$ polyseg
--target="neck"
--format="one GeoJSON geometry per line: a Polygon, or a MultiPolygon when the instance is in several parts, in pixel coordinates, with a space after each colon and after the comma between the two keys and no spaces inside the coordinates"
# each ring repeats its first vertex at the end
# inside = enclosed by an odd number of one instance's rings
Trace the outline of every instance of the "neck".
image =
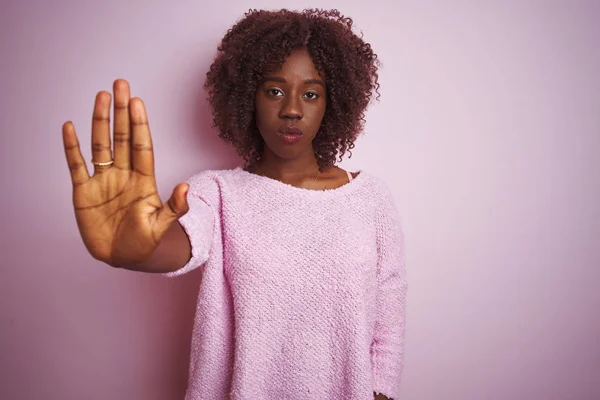
{"type": "Polygon", "coordinates": [[[313,151],[310,152],[293,159],[283,159],[273,154],[265,149],[265,153],[260,161],[254,166],[250,170],[255,173],[268,176],[274,179],[285,181],[307,177],[313,177],[319,173],[319,166],[313,151]]]}

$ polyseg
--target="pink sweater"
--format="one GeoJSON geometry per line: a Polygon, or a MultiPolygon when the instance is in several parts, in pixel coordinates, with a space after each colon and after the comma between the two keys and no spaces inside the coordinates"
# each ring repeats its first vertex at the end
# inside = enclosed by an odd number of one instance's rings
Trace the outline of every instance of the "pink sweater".
{"type": "Polygon", "coordinates": [[[223,400],[316,399],[373,400],[374,391],[395,400],[399,399],[405,322],[406,275],[404,263],[403,235],[391,193],[379,179],[362,172],[352,181],[336,189],[322,191],[298,188],[236,168],[232,170],[202,172],[189,179],[188,201],[191,209],[180,220],[192,243],[192,257],[185,267],[167,275],[177,276],[202,265],[203,271],[192,338],[189,384],[186,400],[223,400]]]}

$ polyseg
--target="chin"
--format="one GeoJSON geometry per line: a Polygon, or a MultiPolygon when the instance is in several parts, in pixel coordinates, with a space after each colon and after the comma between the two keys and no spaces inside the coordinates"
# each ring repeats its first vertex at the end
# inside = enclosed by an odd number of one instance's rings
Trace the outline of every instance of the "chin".
{"type": "Polygon", "coordinates": [[[298,151],[298,149],[283,149],[277,148],[275,149],[271,148],[271,152],[279,158],[281,159],[288,160],[292,160],[297,158],[304,152],[302,151],[298,151]]]}
{"type": "Polygon", "coordinates": [[[307,144],[305,138],[299,142],[294,144],[286,144],[281,141],[277,136],[268,141],[265,139],[265,146],[275,155],[279,158],[286,160],[291,160],[295,159],[299,157],[304,153],[313,151],[311,146],[312,140],[307,144]]]}

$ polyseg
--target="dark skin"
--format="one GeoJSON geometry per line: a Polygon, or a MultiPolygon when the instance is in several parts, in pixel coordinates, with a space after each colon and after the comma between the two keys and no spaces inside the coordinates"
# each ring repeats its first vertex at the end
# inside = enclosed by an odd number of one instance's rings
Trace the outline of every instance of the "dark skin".
{"type": "MultiPolygon", "coordinates": [[[[335,189],[349,182],[345,170],[332,165],[319,172],[318,163],[313,150],[312,141],[316,135],[322,122],[326,106],[326,90],[325,81],[319,74],[307,49],[296,49],[288,57],[280,70],[265,77],[262,81],[256,93],[256,117],[258,128],[265,142],[265,151],[260,161],[248,169],[250,172],[268,177],[297,187],[315,190],[335,189]],[[283,126],[295,126],[302,130],[304,137],[295,144],[286,144],[277,137],[277,131],[283,126]]],[[[374,400],[389,400],[386,396],[374,393],[374,400]]]]}
{"type": "Polygon", "coordinates": [[[280,70],[264,77],[256,93],[256,117],[258,129],[265,142],[265,151],[260,161],[248,169],[252,173],[269,177],[297,187],[317,190],[334,189],[349,182],[345,170],[331,165],[320,172],[312,144],[322,122],[326,106],[326,90],[325,81],[318,72],[307,50],[303,48],[294,50],[288,57],[280,70]],[[299,128],[304,134],[302,140],[294,144],[286,144],[278,138],[276,133],[282,126],[293,126],[299,128]]]}
{"type": "MultiPolygon", "coordinates": [[[[73,200],[76,218],[83,241],[93,257],[112,266],[147,272],[170,272],[182,267],[191,256],[191,248],[185,232],[176,220],[188,210],[186,198],[187,184],[183,183],[176,186],[171,197],[164,203],[159,198],[154,175],[154,163],[152,143],[145,106],[139,98],[131,99],[128,81],[118,80],[114,82],[114,108],[113,139],[111,144],[110,109],[111,93],[101,92],[97,95],[92,118],[92,155],[94,161],[107,163],[114,159],[114,163],[106,166],[94,166],[94,173],[90,176],[72,123],[68,121],[63,126],[63,139],[66,157],[73,185],[73,200]]],[[[316,179],[319,170],[312,143],[322,121],[326,105],[325,81],[319,75],[307,51],[299,50],[292,53],[281,70],[262,82],[256,97],[257,119],[260,131],[266,143],[264,158],[248,170],[297,187],[310,188],[314,190],[333,189],[348,183],[346,171],[334,166],[326,167],[316,179]],[[302,141],[292,145],[283,143],[275,134],[282,124],[298,126],[305,133],[302,141]]],[[[389,400],[386,396],[374,394],[374,400],[389,400]]]]}

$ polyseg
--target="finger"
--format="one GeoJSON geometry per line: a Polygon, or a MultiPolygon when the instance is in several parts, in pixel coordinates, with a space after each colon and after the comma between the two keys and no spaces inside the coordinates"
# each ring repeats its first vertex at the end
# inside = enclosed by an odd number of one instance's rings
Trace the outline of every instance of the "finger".
{"type": "MultiPolygon", "coordinates": [[[[111,97],[110,93],[102,91],[97,94],[94,109],[92,123],[92,150],[93,162],[100,163],[110,162],[112,160],[112,156],[110,140],[110,111],[111,97]]],[[[102,172],[110,166],[94,166],[95,173],[102,172]]]]}
{"type": "Polygon", "coordinates": [[[156,223],[157,223],[157,232],[159,237],[166,231],[173,222],[188,212],[189,208],[187,201],[187,192],[190,186],[186,183],[182,183],[175,187],[171,196],[169,199],[158,212],[156,223]]]}
{"type": "Polygon", "coordinates": [[[130,105],[132,122],[132,139],[133,169],[141,174],[148,176],[154,176],[154,161],[151,136],[148,123],[147,114],[142,99],[135,98],[130,101],[130,105]]]}
{"type": "Polygon", "coordinates": [[[113,83],[114,99],[114,123],[113,132],[114,154],[114,166],[123,169],[131,169],[131,141],[130,118],[129,110],[130,92],[130,88],[128,82],[119,78],[113,83]]]}
{"type": "Polygon", "coordinates": [[[62,130],[63,141],[67,163],[69,168],[73,185],[74,186],[80,185],[84,183],[90,178],[85,161],[82,156],[74,127],[71,121],[63,123],[62,130]]]}

